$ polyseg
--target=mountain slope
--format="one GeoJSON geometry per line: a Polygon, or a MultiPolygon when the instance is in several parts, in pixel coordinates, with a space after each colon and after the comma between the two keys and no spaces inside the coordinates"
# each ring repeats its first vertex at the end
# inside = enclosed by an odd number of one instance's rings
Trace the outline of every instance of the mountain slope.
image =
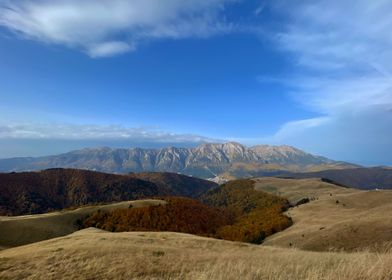
{"type": "Polygon", "coordinates": [[[303,165],[304,166],[314,164],[331,164],[335,162],[324,157],[316,156],[290,146],[285,145],[281,146],[259,145],[251,148],[252,151],[259,157],[263,159],[266,163],[277,164],[282,164],[286,165],[291,164],[303,165]]]}
{"type": "MultiPolygon", "coordinates": [[[[162,149],[142,149],[138,148],[128,149],[115,149],[107,148],[85,149],[54,156],[34,158],[20,158],[0,160],[0,172],[40,170],[50,168],[73,168],[93,170],[105,172],[121,173],[151,171],[178,172],[203,178],[210,178],[227,171],[234,173],[239,177],[261,175],[257,172],[264,170],[276,170],[305,171],[316,166],[323,166],[323,170],[328,166],[333,166],[339,163],[325,158],[309,154],[289,146],[257,146],[249,148],[237,143],[230,142],[223,144],[203,144],[194,148],[180,148],[170,147],[162,149]]],[[[340,163],[344,166],[354,166],[344,163],[340,163]]]]}
{"type": "Polygon", "coordinates": [[[89,204],[129,200],[155,196],[180,195],[187,195],[196,194],[199,187],[202,192],[209,188],[213,188],[216,184],[202,180],[175,174],[162,176],[168,179],[158,184],[151,182],[144,176],[145,180],[136,178],[136,176],[128,175],[116,175],[84,170],[70,169],[50,169],[39,172],[29,172],[0,174],[0,214],[11,215],[31,214],[40,213],[77,206],[89,204]]]}

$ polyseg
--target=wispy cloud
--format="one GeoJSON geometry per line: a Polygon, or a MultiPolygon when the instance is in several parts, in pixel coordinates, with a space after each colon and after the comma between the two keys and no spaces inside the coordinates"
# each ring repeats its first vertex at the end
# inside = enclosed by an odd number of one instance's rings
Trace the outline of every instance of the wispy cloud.
{"type": "Polygon", "coordinates": [[[392,28],[392,1],[332,1],[320,0],[298,2],[289,8],[281,1],[276,2],[276,11],[289,19],[274,39],[280,49],[291,54],[298,68],[296,76],[282,77],[259,77],[260,83],[283,83],[289,90],[295,100],[319,116],[312,119],[298,120],[287,123],[273,136],[267,139],[268,141],[289,143],[336,158],[373,163],[391,163],[392,152],[392,117],[391,113],[392,103],[392,37],[389,32],[392,28]]]}
{"type": "Polygon", "coordinates": [[[86,125],[64,124],[54,123],[50,124],[28,123],[18,123],[16,124],[0,124],[0,139],[49,139],[78,140],[103,140],[107,139],[112,140],[125,140],[143,142],[157,142],[184,143],[213,142],[218,140],[191,134],[181,134],[171,133],[158,128],[128,127],[113,125],[104,126],[96,125],[86,125]]]}
{"type": "Polygon", "coordinates": [[[220,15],[225,5],[233,0],[167,0],[163,1],[157,0],[86,0],[82,1],[74,0],[5,0],[0,7],[0,25],[4,26],[24,37],[49,43],[60,44],[80,49],[93,57],[105,57],[134,50],[139,41],[161,38],[207,37],[219,33],[230,31],[231,27],[220,15]]]}
{"type": "Polygon", "coordinates": [[[254,11],[254,15],[257,16],[261,15],[265,8],[267,3],[265,2],[267,1],[263,1],[254,11]]]}
{"type": "Polygon", "coordinates": [[[300,64],[311,67],[331,70],[340,68],[356,70],[359,66],[368,70],[374,65],[385,64],[384,58],[392,59],[392,52],[389,47],[392,43],[392,37],[388,35],[392,27],[392,21],[389,15],[392,9],[392,2],[383,0],[379,1],[354,0],[344,1],[333,1],[319,0],[317,1],[304,1],[291,6],[290,9],[283,9],[283,13],[288,13],[292,20],[285,26],[285,31],[278,34],[277,38],[283,49],[293,52],[297,57],[300,64]]]}
{"type": "Polygon", "coordinates": [[[135,50],[135,46],[125,42],[119,41],[111,41],[113,42],[108,42],[100,43],[96,45],[91,45],[89,48],[88,52],[90,56],[94,58],[99,57],[104,57],[111,56],[124,53],[135,50]]]}

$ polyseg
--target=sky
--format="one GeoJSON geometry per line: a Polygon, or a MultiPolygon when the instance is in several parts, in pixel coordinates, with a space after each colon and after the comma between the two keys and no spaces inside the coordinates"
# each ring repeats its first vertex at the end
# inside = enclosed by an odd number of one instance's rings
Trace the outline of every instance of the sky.
{"type": "Polygon", "coordinates": [[[392,2],[385,0],[317,0],[311,1],[215,0],[0,0],[0,158],[56,154],[79,148],[100,146],[135,147],[193,146],[205,142],[236,141],[249,146],[260,144],[291,145],[315,154],[366,165],[392,165],[392,17],[392,2]]]}

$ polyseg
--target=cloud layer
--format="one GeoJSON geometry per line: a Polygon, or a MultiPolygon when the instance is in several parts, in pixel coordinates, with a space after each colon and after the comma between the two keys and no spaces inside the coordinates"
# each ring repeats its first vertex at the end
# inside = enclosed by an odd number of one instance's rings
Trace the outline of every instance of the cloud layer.
{"type": "Polygon", "coordinates": [[[112,125],[82,125],[54,123],[50,124],[28,123],[0,124],[0,158],[6,158],[32,156],[44,156],[63,153],[84,148],[100,147],[133,148],[131,147],[148,148],[161,148],[170,146],[183,147],[192,147],[202,143],[215,142],[220,142],[222,141],[192,134],[184,134],[172,133],[156,128],[144,128],[140,127],[136,128],[112,125]]]}
{"type": "Polygon", "coordinates": [[[47,0],[5,0],[0,7],[0,25],[4,26],[24,37],[44,42],[65,45],[72,48],[80,49],[93,57],[105,57],[134,50],[140,41],[162,38],[168,38],[207,37],[217,33],[228,32],[231,27],[220,15],[225,5],[232,0],[120,0],[59,0],[55,1],[47,0]]]}
{"type": "Polygon", "coordinates": [[[131,141],[148,142],[187,143],[211,142],[216,140],[210,138],[189,134],[177,134],[164,131],[160,129],[148,128],[135,128],[111,125],[109,126],[90,125],[56,124],[18,123],[20,124],[0,124],[0,139],[51,139],[74,140],[103,140],[107,139],[112,140],[127,140],[131,141]]]}

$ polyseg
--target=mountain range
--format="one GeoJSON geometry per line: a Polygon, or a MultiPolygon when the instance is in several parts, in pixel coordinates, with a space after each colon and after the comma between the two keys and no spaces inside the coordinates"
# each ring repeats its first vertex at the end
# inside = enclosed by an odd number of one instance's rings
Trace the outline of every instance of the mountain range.
{"type": "Polygon", "coordinates": [[[171,147],[159,149],[143,149],[139,148],[119,149],[105,147],[101,148],[88,148],[58,155],[32,158],[33,157],[4,159],[0,160],[0,172],[13,172],[42,170],[50,168],[75,168],[114,173],[144,172],[148,171],[167,172],[173,172],[205,178],[211,178],[226,173],[231,174],[236,177],[243,177],[267,175],[272,174],[279,169],[293,172],[316,171],[329,169],[352,168],[358,166],[343,162],[334,161],[323,157],[310,154],[290,146],[278,146],[260,145],[249,148],[238,143],[230,142],[222,144],[203,144],[193,148],[181,148],[171,147]]]}

